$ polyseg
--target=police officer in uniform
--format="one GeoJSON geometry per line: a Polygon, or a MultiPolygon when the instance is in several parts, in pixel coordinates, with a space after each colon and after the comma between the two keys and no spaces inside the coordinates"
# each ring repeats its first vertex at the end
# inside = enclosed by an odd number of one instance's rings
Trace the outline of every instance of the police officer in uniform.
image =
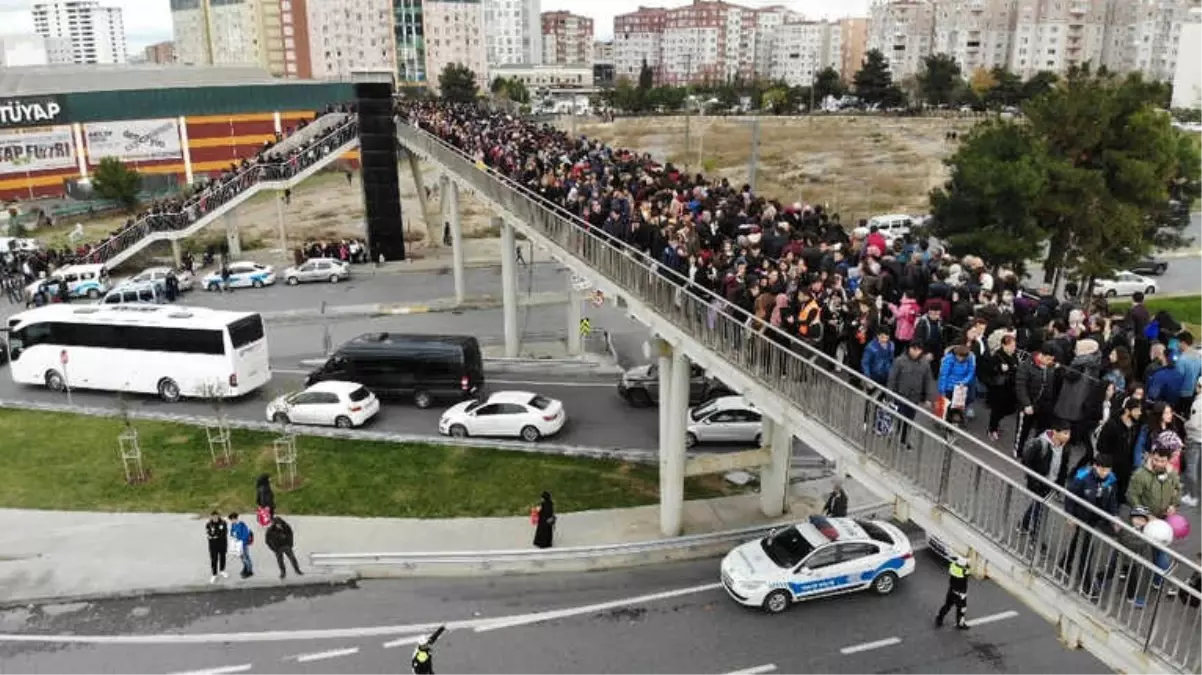
{"type": "Polygon", "coordinates": [[[411,664],[412,672],[416,675],[433,675],[433,657],[432,650],[434,644],[438,639],[446,630],[445,625],[439,627],[429,638],[418,644],[413,653],[411,664]]]}
{"type": "Polygon", "coordinates": [[[965,620],[965,611],[967,603],[967,594],[969,567],[969,561],[963,557],[956,557],[950,564],[948,570],[949,584],[944,604],[940,609],[935,619],[935,627],[942,627],[945,617],[954,605],[956,612],[956,627],[961,630],[969,627],[965,620]]]}

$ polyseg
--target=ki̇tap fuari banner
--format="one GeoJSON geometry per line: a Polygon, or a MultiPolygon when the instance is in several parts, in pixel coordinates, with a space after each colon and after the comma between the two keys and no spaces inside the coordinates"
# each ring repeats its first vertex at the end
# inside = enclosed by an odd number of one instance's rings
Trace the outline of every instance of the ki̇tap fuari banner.
{"type": "Polygon", "coordinates": [[[116,122],[92,123],[82,125],[86,142],[89,165],[97,165],[104,157],[114,157],[123,162],[144,162],[162,160],[179,159],[183,157],[178,119],[148,119],[116,122]]]}
{"type": "Polygon", "coordinates": [[[57,126],[6,131],[0,131],[0,175],[20,174],[59,169],[72,168],[76,166],[76,158],[71,126],[57,126]]]}

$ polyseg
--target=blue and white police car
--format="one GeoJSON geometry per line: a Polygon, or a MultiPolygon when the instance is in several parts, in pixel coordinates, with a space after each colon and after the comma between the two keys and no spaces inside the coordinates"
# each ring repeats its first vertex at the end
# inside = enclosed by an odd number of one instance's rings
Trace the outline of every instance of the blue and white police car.
{"type": "MultiPolygon", "coordinates": [[[[229,263],[228,267],[230,275],[227,288],[239,288],[250,287],[259,288],[274,284],[276,280],[276,275],[272,266],[246,261],[229,263]]],[[[202,280],[202,286],[209,291],[221,290],[223,281],[220,267],[213,272],[205,276],[202,280]]]]}
{"type": "Polygon", "coordinates": [[[743,544],[728,553],[721,563],[721,581],[728,594],[740,604],[764,608],[769,613],[782,613],[795,602],[870,589],[880,595],[887,595],[895,589],[899,580],[913,573],[915,565],[910,541],[900,529],[888,522],[812,516],[808,521],[774,530],[764,538],[743,544]]]}

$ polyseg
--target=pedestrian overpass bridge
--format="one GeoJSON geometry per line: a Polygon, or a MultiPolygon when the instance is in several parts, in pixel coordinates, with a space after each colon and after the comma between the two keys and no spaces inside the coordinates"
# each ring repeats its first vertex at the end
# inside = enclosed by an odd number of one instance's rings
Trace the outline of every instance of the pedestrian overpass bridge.
{"type": "MultiPolygon", "coordinates": [[[[1024,487],[1021,467],[994,468],[982,458],[998,451],[920,412],[904,446],[897,430],[908,421],[896,417],[892,432],[878,433],[873,414],[880,403],[819,354],[750,324],[746,317],[731,315],[724,300],[682,286],[638,251],[584,229],[578,219],[432,135],[402,122],[397,128],[400,147],[440,171],[451,192],[444,201],[453,235],[457,294],[462,295],[462,238],[459,231],[458,192],[461,188],[491,208],[502,221],[502,271],[506,342],[517,340],[515,231],[528,237],[581,279],[625,306],[631,315],[656,332],[661,390],[660,427],[661,526],[666,536],[680,535],[684,476],[692,472],[686,461],[684,428],[690,364],[695,363],[743,394],[764,412],[763,450],[748,452],[743,463],[761,465],[761,505],[766,515],[778,515],[784,510],[793,437],[799,438],[878,495],[893,501],[895,517],[911,521],[971,559],[976,575],[992,579],[1053,624],[1066,646],[1086,648],[1120,672],[1199,672],[1202,610],[1167,596],[1169,585],[1192,598],[1179,573],[1154,588],[1155,567],[1148,560],[1067,514],[1059,487],[1044,502],[1042,531],[1033,536],[1017,533],[1016,526],[1035,496],[1024,487]],[[1080,592],[1084,564],[1061,571],[1056,562],[1067,552],[1075,530],[1091,535],[1094,568],[1115,571],[1097,598],[1080,592]],[[1145,598],[1145,608],[1128,602],[1128,594],[1145,598]]],[[[321,149],[290,164],[257,168],[238,178],[236,191],[209,196],[220,202],[198,218],[167,224],[146,217],[97,250],[98,258],[113,267],[157,240],[177,242],[207,226],[262,190],[281,190],[295,186],[358,144],[354,118],[335,125],[315,146],[321,149]]],[[[1179,569],[1193,570],[1194,562],[1173,554],[1179,569]]],[[[236,222],[227,217],[227,229],[236,241],[236,222]]]]}

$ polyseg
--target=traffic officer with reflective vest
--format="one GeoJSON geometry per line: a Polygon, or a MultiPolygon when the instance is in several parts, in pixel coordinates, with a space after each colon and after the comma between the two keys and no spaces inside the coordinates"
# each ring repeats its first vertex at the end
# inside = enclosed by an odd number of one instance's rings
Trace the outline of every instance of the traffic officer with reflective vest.
{"type": "Polygon", "coordinates": [[[967,595],[969,568],[969,561],[963,557],[956,557],[951,562],[948,569],[949,584],[944,604],[940,609],[935,619],[935,627],[942,627],[945,617],[954,605],[956,611],[956,628],[965,630],[969,627],[965,620],[965,611],[967,603],[967,595]]]}
{"type": "Polygon", "coordinates": [[[429,638],[419,643],[413,653],[411,664],[412,672],[416,675],[433,675],[433,658],[432,649],[434,644],[446,629],[445,625],[439,627],[429,638]]]}

